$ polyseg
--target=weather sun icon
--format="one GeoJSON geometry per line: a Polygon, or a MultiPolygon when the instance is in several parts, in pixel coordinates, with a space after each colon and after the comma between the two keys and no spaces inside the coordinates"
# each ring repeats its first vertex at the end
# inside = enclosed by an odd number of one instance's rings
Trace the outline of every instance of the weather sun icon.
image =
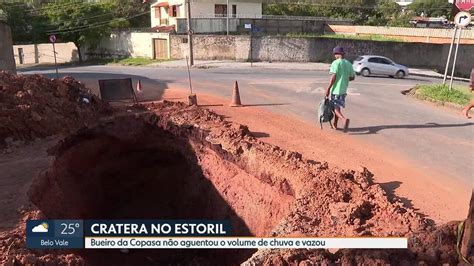
{"type": "Polygon", "coordinates": [[[48,231],[48,227],[49,227],[48,223],[44,222],[43,223],[36,226],[32,228],[32,232],[37,233],[47,233],[48,231]]]}

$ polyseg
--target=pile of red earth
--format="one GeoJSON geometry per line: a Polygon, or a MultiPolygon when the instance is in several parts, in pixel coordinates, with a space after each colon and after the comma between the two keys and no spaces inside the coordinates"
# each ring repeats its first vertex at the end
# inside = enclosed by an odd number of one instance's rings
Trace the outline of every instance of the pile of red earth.
{"type": "Polygon", "coordinates": [[[456,222],[437,227],[398,199],[389,198],[381,186],[372,181],[373,176],[367,169],[343,170],[330,168],[327,163],[306,160],[301,155],[258,140],[247,127],[226,121],[220,116],[205,109],[167,102],[157,105],[151,105],[132,114],[116,114],[100,125],[84,129],[66,138],[50,151],[56,158],[50,168],[39,175],[33,183],[28,193],[31,200],[48,219],[173,219],[230,219],[234,235],[277,236],[347,237],[364,236],[389,237],[400,236],[409,238],[409,248],[405,250],[341,250],[330,252],[326,250],[261,250],[244,253],[227,249],[221,253],[187,250],[177,251],[161,250],[131,251],[129,255],[115,251],[96,251],[86,250],[76,254],[58,253],[35,253],[24,248],[24,228],[3,238],[2,246],[10,246],[8,252],[0,252],[0,262],[10,261],[23,262],[27,259],[43,263],[45,258],[93,265],[112,264],[187,264],[220,265],[244,263],[248,265],[330,265],[334,264],[355,265],[416,265],[420,264],[439,265],[445,263],[455,265],[460,262],[456,250],[456,222]]]}
{"type": "Polygon", "coordinates": [[[108,112],[108,106],[102,102],[99,98],[93,95],[87,90],[83,84],[71,77],[66,77],[59,79],[48,79],[40,75],[14,75],[7,72],[0,72],[0,145],[11,140],[30,140],[63,133],[69,133],[79,128],[92,123],[97,120],[100,115],[108,112]]]}

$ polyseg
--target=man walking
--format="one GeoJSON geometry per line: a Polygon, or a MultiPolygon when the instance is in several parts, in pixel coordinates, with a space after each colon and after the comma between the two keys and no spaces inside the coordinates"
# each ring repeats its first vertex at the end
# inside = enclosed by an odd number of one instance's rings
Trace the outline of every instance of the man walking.
{"type": "Polygon", "coordinates": [[[331,79],[326,91],[325,97],[329,98],[334,107],[335,118],[334,122],[334,126],[337,130],[338,121],[343,119],[344,123],[344,131],[346,132],[349,126],[350,120],[343,115],[341,111],[341,107],[345,109],[345,100],[348,86],[350,81],[355,80],[355,73],[353,69],[352,65],[349,61],[344,58],[344,51],[342,47],[337,46],[333,49],[333,53],[336,59],[332,63],[330,69],[331,79]]]}

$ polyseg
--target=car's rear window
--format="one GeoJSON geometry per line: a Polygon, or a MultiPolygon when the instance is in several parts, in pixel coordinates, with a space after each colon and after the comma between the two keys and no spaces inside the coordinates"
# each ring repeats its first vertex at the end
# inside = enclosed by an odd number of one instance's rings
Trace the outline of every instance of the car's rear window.
{"type": "Polygon", "coordinates": [[[357,61],[361,61],[365,58],[361,56],[360,56],[354,60],[357,61]]]}

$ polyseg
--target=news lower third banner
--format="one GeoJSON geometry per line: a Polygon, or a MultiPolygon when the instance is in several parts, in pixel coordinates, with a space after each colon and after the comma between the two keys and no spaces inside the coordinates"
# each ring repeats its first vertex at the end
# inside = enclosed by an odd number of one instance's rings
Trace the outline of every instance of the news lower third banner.
{"type": "Polygon", "coordinates": [[[231,222],[224,220],[27,220],[27,247],[31,249],[116,249],[251,249],[280,248],[297,249],[301,248],[310,249],[344,248],[355,249],[406,249],[408,245],[408,238],[388,237],[295,237],[290,238],[284,237],[237,237],[232,234],[231,222]]]}

